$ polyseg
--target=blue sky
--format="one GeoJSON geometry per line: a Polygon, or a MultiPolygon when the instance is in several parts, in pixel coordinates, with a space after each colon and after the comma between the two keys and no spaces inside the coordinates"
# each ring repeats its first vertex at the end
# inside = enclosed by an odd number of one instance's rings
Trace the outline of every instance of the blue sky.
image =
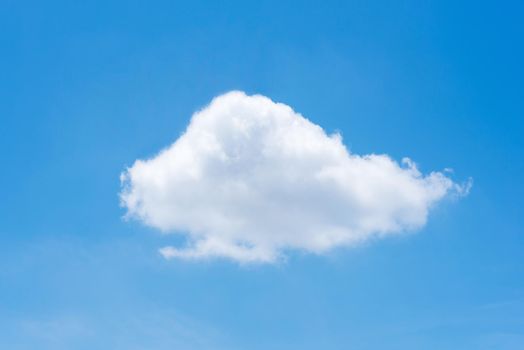
{"type": "Polygon", "coordinates": [[[2,191],[0,206],[0,348],[13,349],[439,349],[522,349],[524,342],[523,174],[524,92],[522,5],[517,2],[419,1],[385,2],[323,1],[319,3],[245,2],[92,2],[88,3],[4,1],[1,5],[0,155],[2,191]],[[159,246],[184,242],[181,236],[164,236],[136,221],[123,221],[124,209],[119,206],[120,173],[137,159],[151,157],[178,138],[185,129],[193,112],[207,105],[213,97],[233,89],[262,94],[290,106],[330,133],[340,131],[348,148],[357,154],[386,153],[396,160],[411,156],[424,173],[453,167],[453,179],[460,182],[472,177],[475,183],[468,197],[444,200],[432,211],[425,227],[412,234],[371,241],[356,247],[336,249],[325,255],[290,252],[286,263],[245,265],[222,259],[201,261],[165,260],[158,252],[159,246]]]}

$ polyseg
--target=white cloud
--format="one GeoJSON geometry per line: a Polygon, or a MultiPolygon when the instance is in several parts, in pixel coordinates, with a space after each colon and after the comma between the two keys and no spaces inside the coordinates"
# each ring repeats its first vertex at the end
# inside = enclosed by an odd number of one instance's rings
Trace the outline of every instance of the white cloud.
{"type": "Polygon", "coordinates": [[[362,156],[351,154],[343,144],[340,134],[327,135],[320,126],[314,124],[287,106],[260,95],[248,96],[242,92],[234,91],[215,98],[209,106],[194,114],[185,133],[170,146],[151,159],[137,161],[122,174],[121,202],[130,216],[167,233],[173,232],[187,235],[188,245],[182,248],[166,247],[159,250],[164,256],[190,259],[224,257],[243,262],[273,262],[283,257],[286,249],[295,249],[320,254],[340,246],[348,246],[373,237],[390,235],[420,228],[426,223],[429,209],[449,193],[465,194],[470,186],[459,186],[441,172],[433,172],[428,175],[422,175],[407,157],[400,165],[386,155],[373,154],[362,156]]]}

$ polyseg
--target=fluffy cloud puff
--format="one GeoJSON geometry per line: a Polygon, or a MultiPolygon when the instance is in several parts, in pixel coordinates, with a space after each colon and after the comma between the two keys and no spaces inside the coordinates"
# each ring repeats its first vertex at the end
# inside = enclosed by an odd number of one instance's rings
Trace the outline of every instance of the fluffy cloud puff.
{"type": "Polygon", "coordinates": [[[137,161],[122,174],[121,201],[128,215],[166,233],[172,232],[187,235],[186,247],[165,247],[159,250],[164,257],[192,259],[223,257],[243,262],[273,262],[283,257],[286,250],[294,249],[321,254],[338,246],[347,246],[375,237],[381,237],[419,228],[426,223],[429,209],[450,192],[464,193],[468,188],[456,184],[441,172],[422,175],[408,158],[399,164],[386,155],[354,155],[346,149],[339,134],[327,135],[321,127],[311,122],[286,105],[260,95],[248,96],[242,92],[235,91],[217,97],[204,109],[194,114],[186,131],[170,146],[151,159],[137,161]]]}

